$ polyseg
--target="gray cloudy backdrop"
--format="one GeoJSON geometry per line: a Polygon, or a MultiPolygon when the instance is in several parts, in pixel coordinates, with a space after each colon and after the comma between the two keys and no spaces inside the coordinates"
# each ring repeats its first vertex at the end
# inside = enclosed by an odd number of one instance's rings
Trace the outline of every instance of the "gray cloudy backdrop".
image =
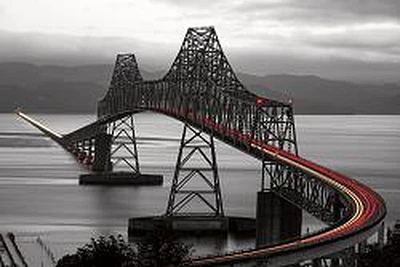
{"type": "Polygon", "coordinates": [[[142,66],[149,69],[166,69],[176,54],[187,27],[194,26],[215,25],[224,49],[235,69],[245,72],[260,74],[286,73],[301,74],[314,74],[329,78],[363,81],[400,81],[400,0],[266,0],[262,1],[208,0],[197,1],[185,0],[71,0],[67,1],[55,0],[0,0],[0,61],[25,61],[42,64],[70,64],[111,63],[117,52],[135,52],[142,66]]]}

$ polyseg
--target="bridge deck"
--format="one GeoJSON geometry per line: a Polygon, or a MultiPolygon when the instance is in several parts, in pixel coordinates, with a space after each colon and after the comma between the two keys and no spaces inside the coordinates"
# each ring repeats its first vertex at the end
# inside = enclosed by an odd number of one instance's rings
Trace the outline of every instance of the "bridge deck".
{"type": "Polygon", "coordinates": [[[329,252],[334,252],[350,246],[368,237],[375,228],[383,219],[386,213],[386,209],[383,199],[374,191],[352,179],[297,156],[296,140],[292,107],[290,103],[284,103],[260,97],[248,91],[239,81],[221,49],[215,30],[211,27],[189,28],[179,52],[169,71],[162,79],[154,81],[143,81],[138,68],[134,55],[118,55],[109,89],[104,97],[98,104],[98,121],[61,138],[55,133],[38,123],[29,121],[67,149],[78,142],[92,141],[93,137],[109,123],[119,119],[126,115],[146,110],[164,114],[174,118],[216,137],[226,143],[260,160],[276,163],[287,170],[289,182],[294,184],[298,198],[308,205],[300,206],[325,221],[332,226],[319,232],[293,240],[261,248],[244,251],[232,252],[225,255],[214,255],[193,260],[195,266],[254,262],[261,259],[271,266],[275,264],[292,263],[326,254],[329,246],[329,252]],[[346,207],[338,220],[326,215],[330,195],[338,196],[346,207]],[[313,213],[316,208],[324,212],[313,213]]]}

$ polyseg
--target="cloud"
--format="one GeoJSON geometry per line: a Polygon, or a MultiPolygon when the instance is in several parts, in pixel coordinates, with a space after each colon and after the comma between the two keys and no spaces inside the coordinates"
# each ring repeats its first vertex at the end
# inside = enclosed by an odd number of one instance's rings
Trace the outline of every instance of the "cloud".
{"type": "Polygon", "coordinates": [[[400,1],[389,0],[379,1],[371,1],[341,0],[331,1],[323,0],[315,1],[307,0],[303,1],[287,0],[253,1],[234,1],[227,5],[221,15],[229,24],[222,27],[223,31],[230,31],[230,39],[228,45],[245,50],[256,51],[261,54],[277,54],[302,59],[308,58],[313,61],[316,57],[328,60],[338,58],[357,61],[361,60],[365,62],[399,63],[400,59],[400,21],[399,17],[400,1]]]}
{"type": "Polygon", "coordinates": [[[397,0],[378,0],[380,1],[372,0],[365,0],[361,1],[357,0],[345,0],[329,1],[325,0],[325,5],[326,3],[326,8],[331,9],[331,8],[337,13],[341,12],[345,13],[352,14],[359,17],[370,17],[368,16],[379,18],[391,18],[399,20],[400,14],[400,2],[397,0]]]}
{"type": "Polygon", "coordinates": [[[331,33],[316,34],[308,37],[307,42],[313,46],[330,49],[335,48],[353,50],[357,52],[364,51],[375,51],[385,55],[392,56],[393,59],[400,60],[400,35],[392,34],[395,32],[400,32],[400,25],[388,25],[376,24],[378,25],[371,24],[361,28],[348,28],[345,30],[341,30],[331,33]]]}
{"type": "Polygon", "coordinates": [[[26,32],[21,32],[17,33],[0,30],[0,62],[13,61],[24,61],[39,64],[71,65],[100,64],[113,64],[115,58],[118,53],[135,53],[142,66],[150,65],[158,68],[166,68],[162,59],[173,57],[173,49],[168,49],[167,45],[161,49],[158,44],[149,42],[141,41],[132,38],[110,37],[86,37],[61,34],[49,34],[26,32]]]}
{"type": "Polygon", "coordinates": [[[365,0],[361,1],[357,0],[320,0],[316,1],[308,0],[301,1],[291,0],[284,0],[280,1],[244,1],[232,6],[231,12],[237,14],[248,14],[250,20],[265,19],[278,20],[286,22],[303,23],[331,24],[330,25],[337,23],[362,22],[374,20],[394,20],[399,21],[400,15],[400,2],[396,0],[384,0],[380,1],[372,0],[365,0]]]}
{"type": "Polygon", "coordinates": [[[151,0],[158,3],[162,2],[169,5],[180,7],[188,7],[193,8],[208,9],[214,6],[219,4],[217,3],[221,1],[209,0],[204,0],[200,1],[192,0],[151,0]]]}
{"type": "MultiPolygon", "coordinates": [[[[252,0],[233,4],[224,12],[226,21],[237,21],[236,25],[241,25],[235,29],[243,39],[250,39],[254,42],[259,42],[275,39],[283,41],[288,40],[294,43],[302,42],[307,38],[315,39],[319,36],[325,40],[336,35],[347,35],[347,39],[355,39],[354,33],[361,32],[365,35],[365,31],[371,29],[375,33],[383,27],[383,31],[390,32],[393,37],[398,36],[400,25],[400,1],[394,0],[372,1],[341,0],[331,1],[326,0],[312,1],[311,0],[299,1],[291,0],[253,1],[252,0]]],[[[381,38],[381,33],[375,34],[375,39],[381,38]]]]}
{"type": "Polygon", "coordinates": [[[29,7],[21,11],[20,5],[25,4],[24,0],[15,0],[7,8],[5,16],[0,17],[0,25],[6,32],[0,32],[0,60],[29,59],[43,62],[54,61],[69,64],[91,62],[112,62],[117,52],[133,52],[146,64],[168,68],[178,50],[187,27],[193,26],[214,25],[224,49],[243,71],[262,74],[291,72],[320,74],[326,77],[350,76],[354,74],[354,78],[369,77],[374,73],[380,77],[399,77],[393,73],[399,70],[400,60],[400,0],[317,0],[219,0],[190,1],[186,0],[90,0],[84,1],[72,0],[58,4],[50,0],[40,0],[38,5],[31,3],[29,7]],[[52,11],[44,11],[50,6],[52,11]]]}
{"type": "MultiPolygon", "coordinates": [[[[400,62],[394,62],[375,60],[365,61],[365,49],[358,49],[357,44],[347,43],[343,44],[339,39],[336,48],[329,43],[321,43],[318,38],[310,43],[317,42],[314,47],[301,47],[296,50],[296,46],[281,46],[277,45],[264,50],[244,49],[227,46],[227,42],[223,39],[221,43],[224,51],[235,70],[247,73],[252,73],[260,75],[285,73],[298,74],[311,74],[334,79],[342,79],[358,81],[393,81],[398,82],[398,73],[400,73],[400,62]],[[328,57],[325,49],[329,49],[333,52],[328,57]],[[351,53],[353,57],[343,56],[351,53]]],[[[113,64],[117,53],[135,53],[141,67],[149,71],[167,70],[175,57],[181,43],[177,42],[171,46],[158,43],[145,42],[130,38],[102,37],[82,37],[78,36],[30,33],[13,33],[0,31],[0,61],[24,61],[38,64],[77,65],[97,63],[106,64],[113,64]]],[[[398,50],[393,52],[399,54],[398,50]]]]}

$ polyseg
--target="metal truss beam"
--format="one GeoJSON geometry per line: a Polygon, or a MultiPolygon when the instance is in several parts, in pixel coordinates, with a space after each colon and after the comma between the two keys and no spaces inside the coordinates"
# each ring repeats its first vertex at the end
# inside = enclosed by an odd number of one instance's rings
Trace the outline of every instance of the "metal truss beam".
{"type": "Polygon", "coordinates": [[[75,142],[68,147],[68,149],[74,156],[76,160],[84,165],[90,169],[92,167],[94,160],[95,154],[94,147],[95,139],[93,138],[88,138],[75,142]]]}
{"type": "Polygon", "coordinates": [[[348,215],[345,208],[348,203],[348,200],[344,198],[335,190],[327,184],[322,181],[311,174],[289,166],[281,164],[275,161],[264,160],[262,170],[263,180],[262,184],[264,190],[270,190],[305,210],[327,224],[333,225],[339,222],[348,215]],[[270,179],[270,188],[265,187],[267,183],[266,179],[270,179]]]}
{"type": "MultiPolygon", "coordinates": [[[[260,97],[248,91],[238,79],[224,54],[215,31],[213,27],[189,28],[178,54],[169,71],[162,79],[154,81],[143,81],[139,71],[135,56],[131,54],[118,55],[115,66],[109,90],[103,99],[98,103],[98,116],[101,121],[113,121],[126,112],[139,112],[143,110],[152,110],[170,115],[182,120],[186,124],[210,134],[239,149],[254,156],[255,152],[247,142],[254,139],[287,151],[297,154],[297,147],[295,129],[292,107],[290,103],[284,103],[260,97]]],[[[196,194],[192,194],[187,200],[194,198],[196,194]]],[[[88,129],[81,131],[87,135],[88,129]]],[[[261,152],[258,157],[263,160],[261,152]]]]}
{"type": "MultiPolygon", "coordinates": [[[[279,164],[273,157],[264,159],[264,153],[257,151],[251,147],[249,140],[255,140],[295,154],[298,154],[293,111],[291,103],[284,103],[260,97],[246,90],[234,73],[223,52],[214,29],[210,27],[203,28],[192,28],[188,30],[178,55],[169,71],[162,79],[154,81],[143,81],[140,75],[134,55],[118,55],[109,91],[98,104],[98,115],[101,120],[110,121],[127,112],[139,112],[143,110],[154,110],[177,118],[193,128],[199,129],[241,150],[259,158],[263,163],[262,189],[267,189],[267,181],[269,178],[269,189],[304,209],[329,224],[334,224],[346,216],[341,204],[346,204],[346,200],[340,198],[338,193],[333,190],[326,184],[307,173],[279,164]]],[[[133,145],[131,155],[133,159],[132,169],[138,169],[136,146],[133,137],[131,141],[133,145]]],[[[185,200],[186,201],[201,197],[192,192],[185,200]]],[[[205,207],[209,205],[204,201],[205,207]]]]}
{"type": "Polygon", "coordinates": [[[134,120],[132,115],[128,115],[116,121],[113,121],[108,128],[109,133],[112,137],[111,157],[112,169],[119,167],[128,167],[130,171],[136,173],[140,173],[139,162],[138,157],[136,137],[135,133],[134,120]]]}
{"type": "MultiPolygon", "coordinates": [[[[167,215],[181,214],[196,198],[211,216],[224,216],[213,141],[214,137],[261,160],[263,173],[262,189],[268,189],[299,206],[323,221],[331,225],[338,224],[356,209],[345,193],[335,190],[333,186],[318,177],[291,164],[282,164],[272,153],[273,149],[269,148],[269,154],[262,151],[263,143],[275,147],[277,152],[283,150],[298,155],[292,104],[261,97],[247,90],[238,79],[223,52],[214,28],[210,27],[201,27],[188,30],[178,54],[166,75],[162,79],[151,81],[143,81],[139,71],[135,56],[131,54],[118,55],[109,89],[102,100],[98,104],[98,121],[63,137],[60,143],[69,150],[85,160],[92,158],[97,135],[102,135],[105,139],[109,138],[107,130],[115,133],[118,137],[124,135],[124,140],[135,146],[128,150],[126,146],[114,146],[114,154],[125,149],[131,160],[132,169],[139,171],[134,130],[131,126],[133,134],[128,131],[114,131],[114,123],[128,115],[147,110],[168,115],[182,121],[185,125],[167,210],[167,215]],[[201,168],[187,166],[197,154],[206,164],[201,168]],[[204,188],[190,188],[189,184],[202,181],[204,188]],[[187,132],[194,134],[195,139],[185,137],[187,132]],[[209,134],[209,139],[203,136],[203,132],[209,134]],[[207,157],[206,151],[212,153],[207,157]]],[[[386,210],[381,206],[382,215],[375,218],[382,219],[386,210]]],[[[337,261],[317,260],[314,264],[337,261]]]]}

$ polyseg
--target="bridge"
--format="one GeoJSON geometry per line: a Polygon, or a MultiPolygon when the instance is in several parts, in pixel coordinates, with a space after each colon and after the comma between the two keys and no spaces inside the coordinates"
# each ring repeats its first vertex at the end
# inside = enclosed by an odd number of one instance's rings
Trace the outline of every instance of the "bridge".
{"type": "MultiPolygon", "coordinates": [[[[125,164],[130,171],[125,173],[123,179],[147,178],[140,170],[133,117],[137,112],[150,111],[166,115],[180,121],[184,124],[176,165],[165,217],[176,218],[201,216],[216,219],[225,217],[214,142],[215,138],[259,160],[262,167],[261,187],[258,196],[258,203],[274,203],[281,207],[289,208],[296,218],[301,220],[301,210],[305,210],[329,226],[319,231],[300,236],[297,225],[290,226],[288,237],[281,228],[281,236],[274,238],[268,236],[261,240],[254,249],[230,252],[223,255],[213,255],[194,259],[192,265],[197,266],[217,265],[226,266],[282,266],[297,264],[304,266],[350,266],[343,255],[354,248],[361,249],[365,240],[381,230],[381,225],[386,213],[384,201],[378,194],[366,186],[350,178],[301,157],[298,153],[292,104],[261,97],[247,90],[238,79],[224,54],[213,27],[188,28],[188,30],[178,54],[169,70],[163,78],[151,81],[143,81],[134,54],[118,55],[108,92],[98,103],[98,120],[62,137],[19,111],[17,113],[44,132],[72,154],[94,174],[85,177],[86,181],[99,177],[110,179],[121,179],[115,170],[118,164],[125,164]],[[188,186],[194,180],[203,182],[203,188],[195,188],[188,186]],[[202,160],[201,168],[192,164],[202,160]]],[[[267,211],[258,204],[257,217],[257,232],[262,233],[267,227],[270,234],[283,226],[284,215],[267,211]]]]}

